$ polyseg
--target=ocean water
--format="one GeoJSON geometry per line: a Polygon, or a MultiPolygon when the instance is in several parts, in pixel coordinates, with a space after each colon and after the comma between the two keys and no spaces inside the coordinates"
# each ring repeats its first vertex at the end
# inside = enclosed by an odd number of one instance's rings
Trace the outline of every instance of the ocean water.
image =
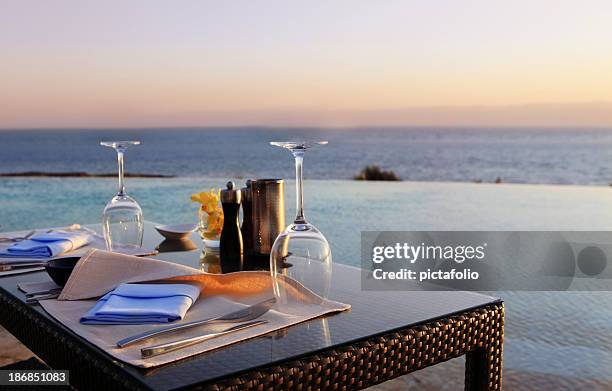
{"type": "Polygon", "coordinates": [[[0,172],[31,171],[62,171],[115,172],[113,151],[99,146],[99,141],[110,139],[139,139],[144,143],[127,151],[125,168],[131,172],[217,178],[232,177],[289,177],[293,168],[289,153],[269,145],[269,141],[301,138],[329,140],[329,145],[312,149],[305,157],[305,174],[310,179],[350,179],[366,165],[376,164],[393,171],[405,180],[422,181],[494,182],[499,176],[504,182],[517,183],[607,185],[612,181],[612,129],[483,129],[385,128],[335,129],[208,128],[200,129],[167,129],[145,130],[0,130],[0,172]]]}

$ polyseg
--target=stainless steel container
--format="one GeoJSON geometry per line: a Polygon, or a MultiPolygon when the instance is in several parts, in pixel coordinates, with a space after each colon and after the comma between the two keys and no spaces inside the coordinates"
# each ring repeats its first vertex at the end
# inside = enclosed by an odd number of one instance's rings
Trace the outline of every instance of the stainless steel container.
{"type": "Polygon", "coordinates": [[[252,221],[253,237],[253,253],[257,255],[269,255],[273,244],[278,235],[285,229],[284,181],[281,179],[258,179],[251,182],[252,221]]]}

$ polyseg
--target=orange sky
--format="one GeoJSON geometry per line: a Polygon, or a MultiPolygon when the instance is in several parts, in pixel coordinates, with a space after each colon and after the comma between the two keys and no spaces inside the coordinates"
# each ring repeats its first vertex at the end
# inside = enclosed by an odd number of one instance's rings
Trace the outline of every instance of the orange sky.
{"type": "Polygon", "coordinates": [[[330,126],[376,125],[612,126],[612,5],[605,1],[516,1],[509,4],[486,1],[362,1],[306,2],[256,1],[229,3],[190,1],[175,3],[159,1],[70,1],[38,2],[4,0],[0,14],[0,127],[111,126],[301,125],[330,126]]]}

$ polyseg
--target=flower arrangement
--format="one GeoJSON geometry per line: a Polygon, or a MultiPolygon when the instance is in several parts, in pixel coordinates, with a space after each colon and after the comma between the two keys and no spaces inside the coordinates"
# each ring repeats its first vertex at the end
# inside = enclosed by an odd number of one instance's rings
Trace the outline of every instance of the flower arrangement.
{"type": "Polygon", "coordinates": [[[220,198],[220,189],[211,189],[210,191],[197,193],[191,195],[191,201],[200,203],[199,213],[200,219],[200,231],[204,239],[215,240],[219,239],[223,225],[224,218],[222,209],[219,202],[220,198]]]}

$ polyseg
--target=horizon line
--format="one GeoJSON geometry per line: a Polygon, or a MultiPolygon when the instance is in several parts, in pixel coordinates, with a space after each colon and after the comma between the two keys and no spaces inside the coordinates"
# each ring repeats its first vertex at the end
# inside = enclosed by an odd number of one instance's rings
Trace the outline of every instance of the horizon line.
{"type": "Polygon", "coordinates": [[[591,101],[556,103],[547,102],[500,105],[456,105],[414,106],[368,109],[347,109],[312,107],[272,107],[256,109],[210,110],[192,110],[164,112],[153,111],[147,112],[93,112],[61,117],[44,114],[29,116],[29,120],[8,116],[0,117],[0,130],[43,129],[96,129],[175,128],[273,128],[297,129],[311,128],[316,129],[395,128],[591,128],[612,128],[612,101],[591,101]]]}

